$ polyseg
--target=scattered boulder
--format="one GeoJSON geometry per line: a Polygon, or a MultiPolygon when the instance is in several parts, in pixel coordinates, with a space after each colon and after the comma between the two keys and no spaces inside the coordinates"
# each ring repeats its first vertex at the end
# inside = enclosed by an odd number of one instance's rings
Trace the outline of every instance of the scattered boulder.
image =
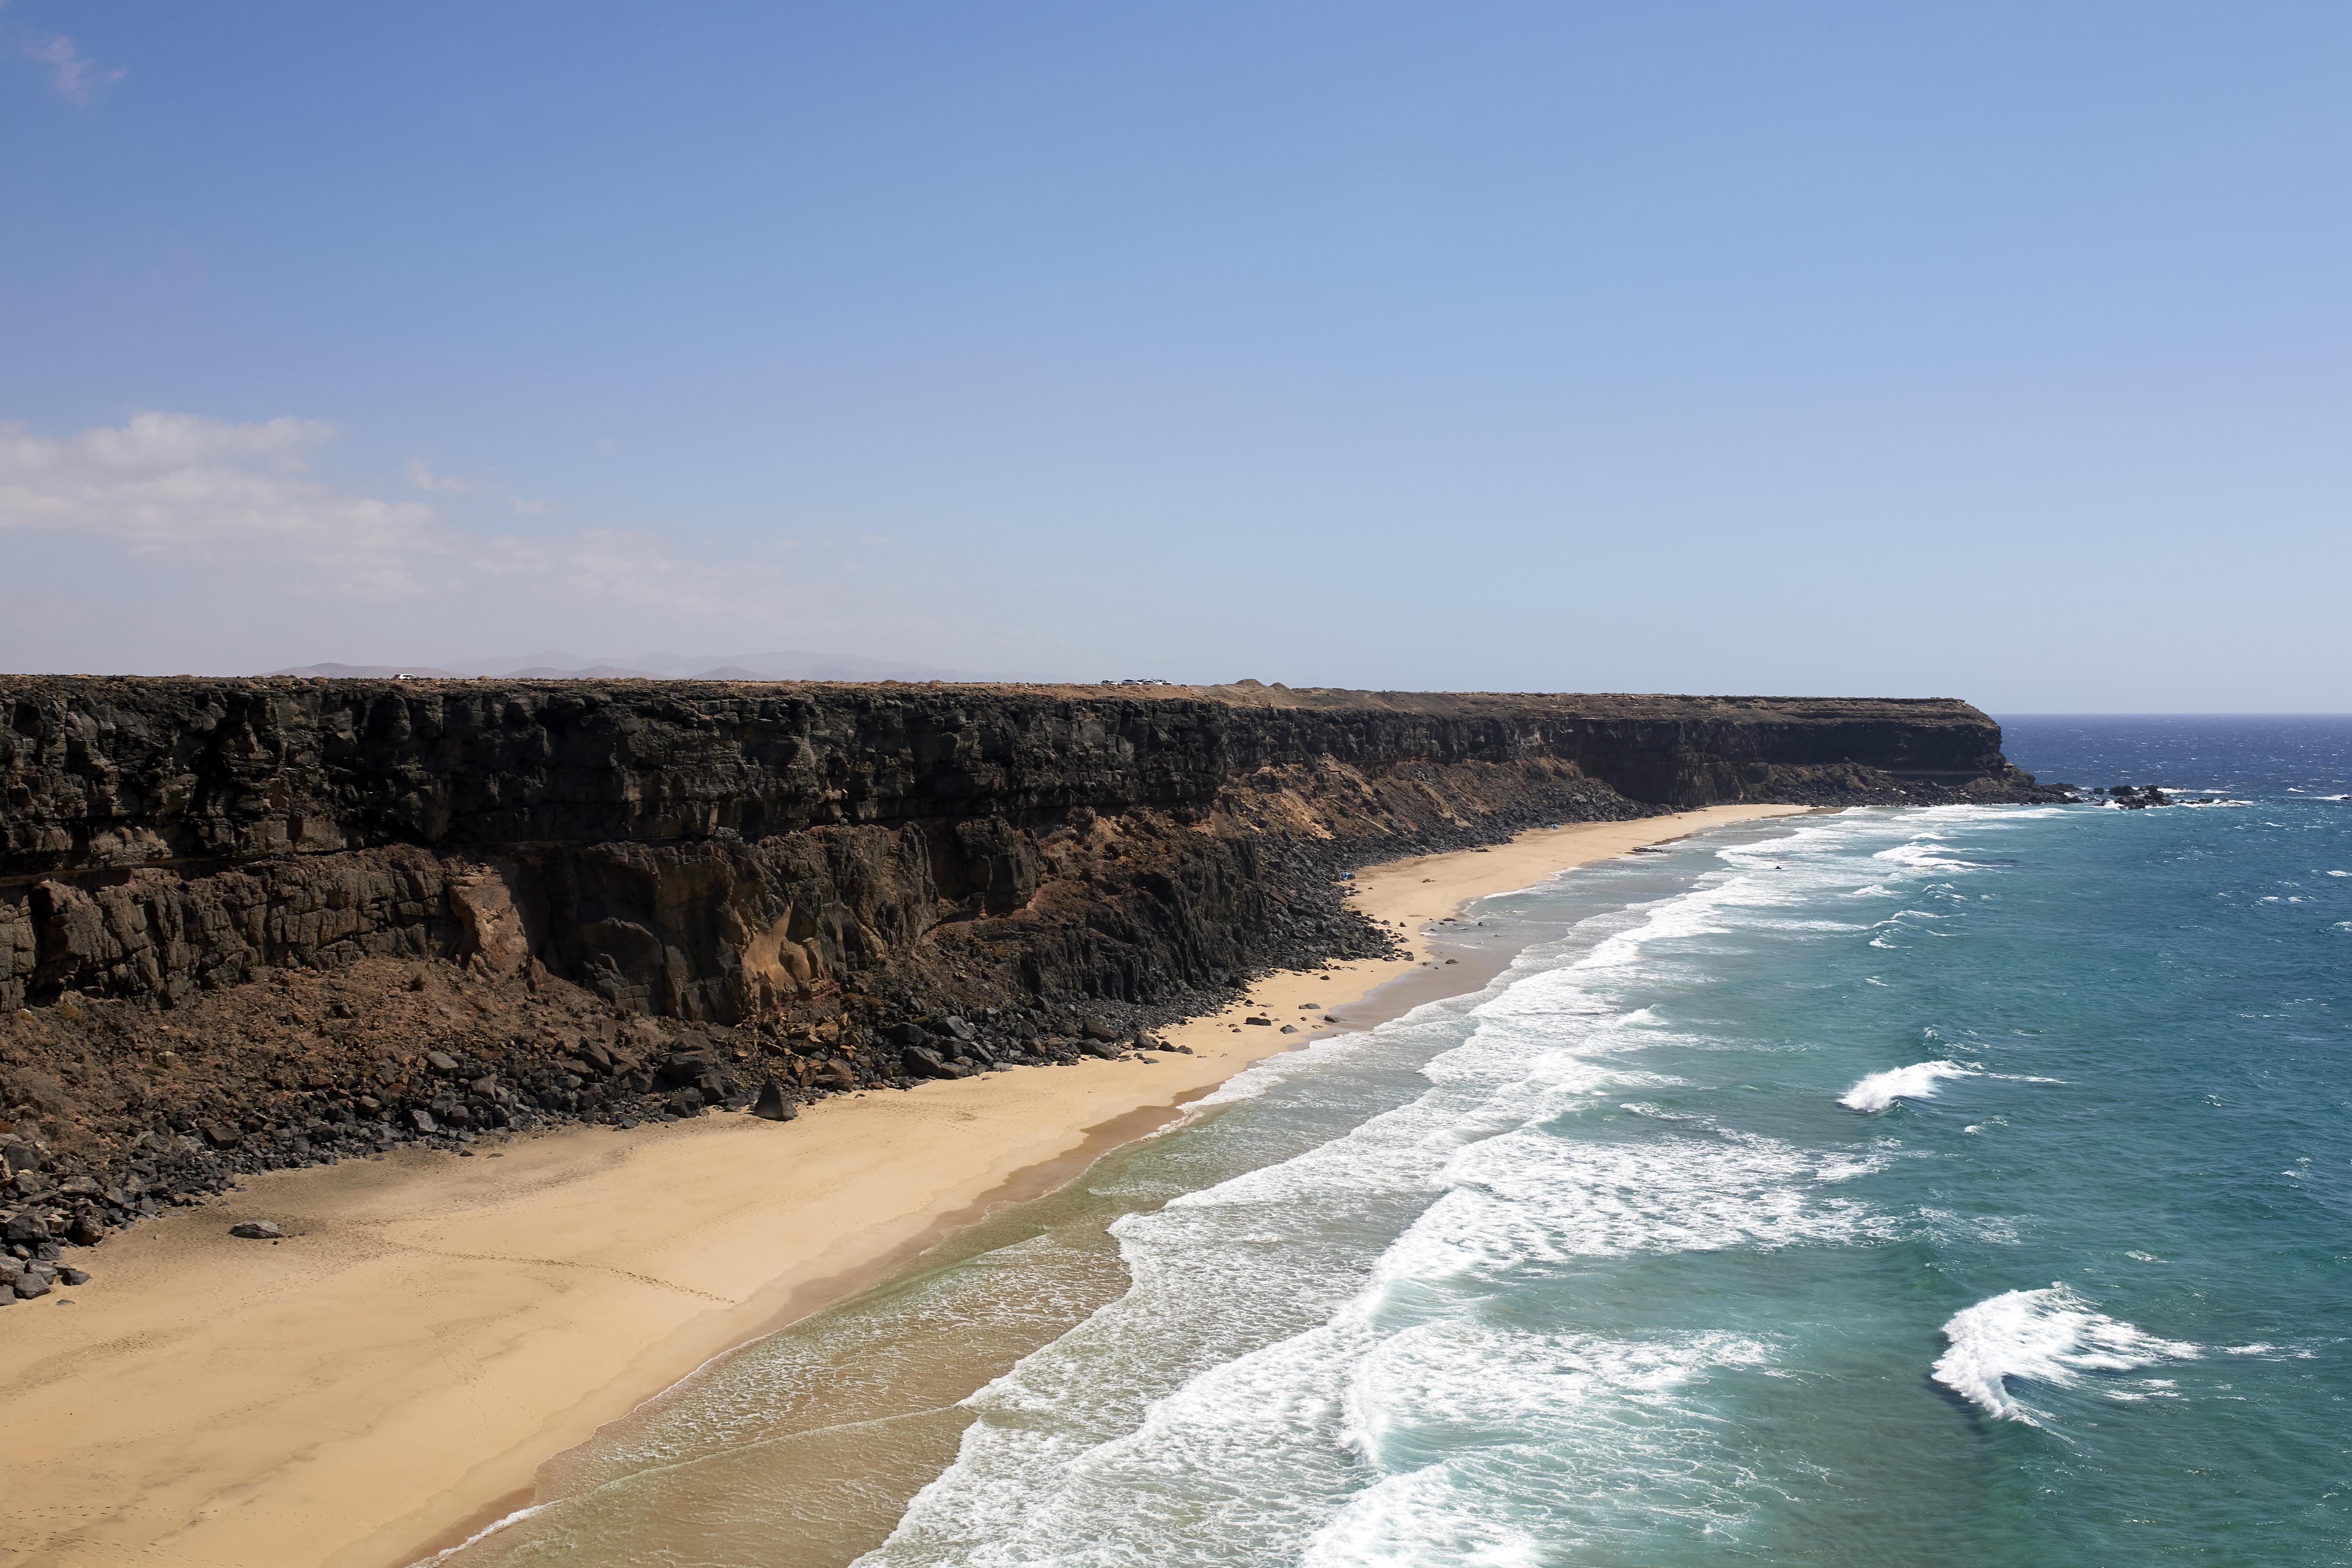
{"type": "Polygon", "coordinates": [[[1077,1042],[1077,1049],[1088,1055],[1106,1060],[1117,1059],[1121,1054],[1118,1045],[1108,1041],[1090,1037],[1077,1042]]]}
{"type": "Polygon", "coordinates": [[[20,1300],[30,1300],[47,1295],[52,1288],[49,1277],[28,1268],[17,1277],[12,1287],[15,1297],[20,1300]]]}
{"type": "Polygon", "coordinates": [[[680,1052],[670,1055],[662,1070],[662,1078],[674,1088],[698,1084],[700,1080],[716,1073],[716,1063],[709,1055],[698,1052],[680,1052]]]}
{"type": "Polygon", "coordinates": [[[961,1079],[969,1077],[974,1069],[966,1063],[944,1059],[937,1051],[925,1047],[913,1047],[902,1052],[902,1064],[908,1076],[912,1078],[961,1079]]]}
{"type": "Polygon", "coordinates": [[[280,1239],[284,1233],[276,1222],[266,1220],[256,1220],[238,1223],[231,1227],[229,1233],[232,1237],[247,1239],[280,1239]]]}
{"type": "Polygon", "coordinates": [[[236,1149],[244,1141],[244,1134],[240,1130],[229,1124],[216,1121],[205,1124],[203,1131],[205,1137],[214,1148],[226,1151],[236,1149]]]}
{"type": "Polygon", "coordinates": [[[421,1134],[430,1134],[438,1131],[438,1124],[434,1115],[425,1108],[415,1107],[406,1113],[415,1131],[421,1134]]]}
{"type": "Polygon", "coordinates": [[[1098,1017],[1091,1017],[1085,1020],[1081,1026],[1082,1034],[1087,1039],[1098,1042],[1116,1043],[1120,1039],[1119,1032],[1109,1023],[1098,1017]]]}
{"type": "Polygon", "coordinates": [[[459,1065],[456,1059],[447,1054],[437,1049],[425,1052],[425,1060],[434,1069],[445,1073],[453,1073],[458,1070],[459,1065]]]}
{"type": "Polygon", "coordinates": [[[1273,1026],[1272,1018],[1265,1016],[1248,1016],[1244,1019],[1244,1025],[1265,1026],[1273,1026]]]}
{"type": "Polygon", "coordinates": [[[855,1070],[848,1062],[836,1058],[828,1058],[818,1063],[811,1075],[810,1081],[813,1087],[845,1090],[854,1089],[858,1086],[855,1070]]]}
{"type": "Polygon", "coordinates": [[[784,1095],[777,1084],[772,1080],[764,1084],[750,1111],[754,1117],[773,1121],[787,1121],[797,1117],[799,1110],[798,1101],[784,1095]]]}
{"type": "Polygon", "coordinates": [[[959,1041],[968,1043],[977,1040],[979,1032],[976,1027],[961,1017],[954,1016],[948,1016],[942,1019],[942,1024],[947,1032],[959,1041]]]}
{"type": "Polygon", "coordinates": [[[0,1228],[0,1239],[11,1246],[34,1247],[51,1239],[51,1234],[46,1220],[37,1214],[26,1210],[10,1217],[0,1228]]]}

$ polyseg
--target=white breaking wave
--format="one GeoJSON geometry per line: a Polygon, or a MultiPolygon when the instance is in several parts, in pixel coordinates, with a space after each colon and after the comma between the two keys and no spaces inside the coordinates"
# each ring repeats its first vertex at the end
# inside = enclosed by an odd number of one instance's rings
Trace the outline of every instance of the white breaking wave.
{"type": "Polygon", "coordinates": [[[1931,838],[1922,838],[1876,852],[1872,858],[1916,870],[1968,869],[1971,863],[1952,858],[1948,846],[1931,838]]]}
{"type": "Polygon", "coordinates": [[[2042,1426],[2041,1414],[2011,1393],[2011,1378],[2064,1390],[2080,1385],[2085,1373],[2126,1372],[2168,1360],[2196,1360],[2203,1353],[2198,1345],[2164,1340],[2098,1311],[2062,1283],[2042,1289],[2014,1290],[1987,1299],[1954,1315],[1942,1328],[1949,1348],[1934,1364],[1933,1378],[1994,1417],[2042,1426]]]}
{"type": "Polygon", "coordinates": [[[1557,1138],[1534,1130],[1488,1139],[1462,1151],[1443,1173],[1446,1190],[1374,1266],[1375,1289],[1394,1291],[1447,1282],[1492,1280],[1573,1258],[1836,1243],[1890,1232],[1893,1222],[1854,1201],[1822,1193],[1822,1156],[1773,1139],[1713,1130],[1648,1137],[1628,1142],[1557,1138]]]}
{"type": "Polygon", "coordinates": [[[1857,1082],[1837,1103],[1864,1114],[1885,1111],[1896,1099],[1930,1099],[1937,1095],[1938,1082],[1948,1078],[1978,1076],[1980,1069],[1940,1058],[1868,1075],[1857,1082]]]}
{"type": "Polygon", "coordinates": [[[1706,1416],[1690,1399],[1715,1373],[1769,1364],[1773,1347],[1753,1338],[1715,1331],[1632,1342],[1585,1334],[1540,1334],[1472,1321],[1423,1323],[1387,1337],[1355,1366],[1343,1396],[1340,1440],[1384,1475],[1351,1498],[1306,1543],[1300,1568],[1419,1568],[1436,1563],[1494,1568],[1558,1563],[1563,1555],[1644,1536],[1666,1498],[1710,1510],[1719,1521],[1738,1519],[1757,1506],[1737,1465],[1696,1459],[1706,1416]],[[1510,1445],[1461,1447],[1465,1432],[1513,1432],[1510,1445]],[[1597,1495],[1590,1478],[1604,1468],[1614,1484],[1597,1495]]]}

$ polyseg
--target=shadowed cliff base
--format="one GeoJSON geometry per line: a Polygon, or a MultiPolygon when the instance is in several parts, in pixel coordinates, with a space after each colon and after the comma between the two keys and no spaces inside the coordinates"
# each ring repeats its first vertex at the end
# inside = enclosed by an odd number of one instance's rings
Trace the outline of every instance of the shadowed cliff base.
{"type": "Polygon", "coordinates": [[[0,683],[0,1110],[31,1180],[13,1180],[9,1224],[79,1240],[253,1171],[562,1120],[693,1115],[777,1086],[776,1110],[814,1095],[1125,1049],[1154,1026],[1221,1005],[1253,973],[1386,952],[1396,939],[1347,909],[1344,872],[1381,859],[1491,842],[1543,822],[1620,820],[1712,803],[1917,804],[2053,799],[2002,759],[1997,725],[1960,701],[1340,692],[1248,685],[1203,689],[625,681],[19,679],[0,683]]]}

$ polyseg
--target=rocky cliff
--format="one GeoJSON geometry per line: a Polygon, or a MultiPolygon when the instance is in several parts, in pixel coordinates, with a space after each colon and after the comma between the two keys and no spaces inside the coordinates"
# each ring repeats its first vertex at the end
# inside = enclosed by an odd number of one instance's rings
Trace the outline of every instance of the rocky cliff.
{"type": "MultiPolygon", "coordinates": [[[[1611,819],[1730,800],[1888,804],[2037,797],[2000,756],[1998,727],[1962,702],[1310,692],[1265,687],[1132,689],[670,682],[121,679],[0,677],[0,1118],[116,1173],[139,1159],[159,1184],[556,1116],[685,1113],[772,1080],[794,1095],[1118,1046],[1152,1020],[1199,1006],[1257,968],[1376,951],[1390,940],[1346,910],[1333,879],[1352,864],[1495,839],[1540,821],[1611,819]]],[[[142,1198],[119,1184],[82,1202],[84,1230],[117,1222],[142,1198]]]]}

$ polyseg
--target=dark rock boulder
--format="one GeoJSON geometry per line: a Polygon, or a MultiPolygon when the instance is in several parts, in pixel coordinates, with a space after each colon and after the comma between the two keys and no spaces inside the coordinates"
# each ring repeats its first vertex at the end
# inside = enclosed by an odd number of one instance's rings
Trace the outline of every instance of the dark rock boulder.
{"type": "Polygon", "coordinates": [[[925,1046],[911,1046],[901,1051],[901,1064],[906,1076],[912,1078],[951,1078],[963,1076],[936,1050],[925,1046]]]}
{"type": "Polygon", "coordinates": [[[708,1054],[700,1052],[688,1052],[671,1055],[661,1068],[662,1080],[672,1087],[684,1087],[692,1084],[716,1071],[716,1064],[708,1054]]]}
{"type": "Polygon", "coordinates": [[[247,1239],[266,1239],[274,1240],[281,1238],[284,1233],[277,1222],[266,1220],[239,1222],[230,1227],[229,1233],[232,1237],[247,1239]]]}
{"type": "Polygon", "coordinates": [[[797,1100],[786,1096],[774,1081],[771,1080],[763,1085],[757,1099],[751,1108],[751,1114],[761,1119],[774,1121],[786,1121],[795,1119],[800,1112],[797,1100]]]}

